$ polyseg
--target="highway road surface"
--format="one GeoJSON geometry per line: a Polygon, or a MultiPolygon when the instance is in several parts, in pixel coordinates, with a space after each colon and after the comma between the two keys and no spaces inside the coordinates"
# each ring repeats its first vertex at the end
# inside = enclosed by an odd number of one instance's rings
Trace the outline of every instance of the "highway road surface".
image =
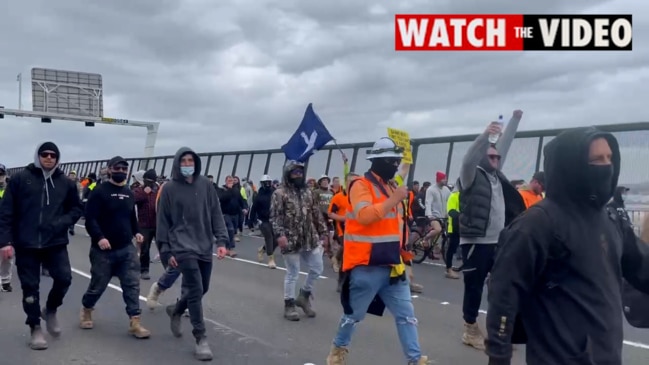
{"type": "MultiPolygon", "coordinates": [[[[328,265],[316,286],[314,308],[318,313],[316,318],[290,322],[283,319],[283,261],[278,259],[278,269],[272,270],[256,261],[256,250],[263,243],[259,237],[244,236],[237,246],[238,257],[215,262],[211,287],[204,299],[204,313],[208,327],[208,337],[215,355],[213,363],[227,365],[323,365],[342,312],[336,288],[336,276],[328,265]]],[[[161,308],[150,312],[143,304],[143,325],[153,332],[149,340],[136,340],[127,334],[128,322],[118,282],[114,280],[99,302],[94,313],[95,327],[92,331],[78,329],[80,301],[89,281],[88,239],[82,226],[78,226],[69,248],[73,272],[73,284],[59,313],[64,333],[59,339],[49,339],[50,347],[47,351],[33,351],[28,348],[28,329],[24,324],[18,279],[13,277],[14,293],[0,293],[0,330],[3,334],[0,343],[0,364],[51,365],[156,365],[193,363],[193,342],[188,318],[183,318],[184,338],[176,339],[170,334],[168,317],[161,308]]],[[[487,364],[487,357],[481,352],[462,345],[461,280],[445,279],[439,263],[415,265],[416,280],[425,286],[423,294],[413,295],[422,347],[434,364],[448,365],[467,364],[487,364]]],[[[369,316],[360,324],[351,347],[349,363],[355,365],[388,365],[404,363],[392,317],[387,314],[383,317],[369,316]]],[[[649,365],[649,332],[627,328],[624,350],[624,365],[649,365]]],[[[173,303],[179,293],[179,282],[160,299],[165,303],[173,303]]],[[[524,364],[524,346],[516,348],[513,365],[524,364]]],[[[43,301],[52,281],[44,277],[40,286],[43,301]]],[[[161,265],[157,263],[151,265],[153,280],[163,273],[161,265]]],[[[144,297],[153,281],[141,281],[141,293],[144,297]]]]}

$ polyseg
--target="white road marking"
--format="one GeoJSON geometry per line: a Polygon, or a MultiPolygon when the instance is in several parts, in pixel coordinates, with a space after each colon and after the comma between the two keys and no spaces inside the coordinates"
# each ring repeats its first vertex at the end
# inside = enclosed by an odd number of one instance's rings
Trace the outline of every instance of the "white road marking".
{"type": "MultiPolygon", "coordinates": [[[[219,332],[235,334],[241,336],[243,340],[254,341],[268,347],[274,347],[273,345],[263,340],[236,330],[226,325],[209,318],[204,317],[204,321],[208,322],[217,327],[219,332]]],[[[72,272],[73,272],[87,279],[91,279],[91,275],[75,268],[71,268],[72,272]]],[[[123,292],[121,287],[112,283],[108,283],[108,287],[121,293],[123,292]]],[[[141,295],[140,294],[139,300],[143,302],[147,302],[147,298],[141,295]]]]}
{"type": "MultiPolygon", "coordinates": [[[[268,267],[268,265],[263,263],[261,263],[254,261],[240,258],[236,257],[235,258],[227,257],[229,259],[240,262],[257,265],[257,266],[261,266],[268,267]]],[[[276,269],[283,271],[287,271],[287,269],[283,267],[277,266],[276,269]]],[[[75,226],[86,229],[85,228],[85,226],[79,224],[75,224],[75,226]]],[[[319,279],[328,279],[328,277],[321,275],[320,274],[319,279]]],[[[306,276],[308,273],[300,271],[299,274],[306,276]]],[[[213,255],[216,256],[216,254],[213,255]]]]}
{"type": "MultiPolygon", "coordinates": [[[[205,321],[209,322],[217,326],[225,328],[244,337],[250,338],[262,343],[264,343],[264,341],[254,338],[236,331],[224,325],[205,317],[205,321]]],[[[649,350],[649,344],[642,343],[624,340],[622,344],[632,347],[649,350]]],[[[261,266],[268,266],[265,264],[254,261],[238,258],[228,258],[233,260],[256,265],[261,266]]],[[[89,279],[90,275],[79,270],[72,268],[72,271],[89,279]]],[[[111,283],[110,282],[109,287],[120,292],[122,291],[120,287],[111,283]]],[[[445,267],[445,265],[431,262],[423,262],[426,264],[434,266],[441,266],[445,267]]],[[[487,311],[483,310],[479,310],[479,313],[487,315],[487,311]]],[[[450,305],[450,302],[441,302],[440,305],[450,305]]],[[[140,301],[146,301],[146,297],[140,296],[140,301]]],[[[285,271],[287,269],[278,266],[277,269],[285,271]]],[[[329,279],[325,276],[320,276],[319,279],[329,279]]],[[[85,229],[85,226],[78,224],[75,225],[85,229]]],[[[260,237],[245,235],[246,237],[261,238],[260,237]]],[[[416,295],[412,295],[412,298],[420,298],[416,295]]],[[[300,272],[301,275],[306,275],[308,273],[300,272]]]]}

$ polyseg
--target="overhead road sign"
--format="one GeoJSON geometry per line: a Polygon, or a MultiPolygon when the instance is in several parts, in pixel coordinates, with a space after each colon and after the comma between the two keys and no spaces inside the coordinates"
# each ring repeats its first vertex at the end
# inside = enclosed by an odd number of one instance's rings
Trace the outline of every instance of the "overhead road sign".
{"type": "Polygon", "coordinates": [[[33,111],[69,115],[103,117],[103,83],[101,74],[38,68],[32,68],[31,75],[33,111]]]}

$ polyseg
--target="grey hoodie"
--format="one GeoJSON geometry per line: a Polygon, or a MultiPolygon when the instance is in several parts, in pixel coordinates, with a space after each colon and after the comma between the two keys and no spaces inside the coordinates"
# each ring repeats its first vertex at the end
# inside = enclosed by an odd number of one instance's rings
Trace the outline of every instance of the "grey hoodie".
{"type": "Polygon", "coordinates": [[[201,160],[197,154],[188,147],[181,147],[175,155],[171,173],[171,180],[165,184],[161,191],[158,205],[156,239],[160,245],[162,255],[170,252],[177,260],[190,259],[197,259],[205,261],[212,261],[214,237],[218,246],[223,247],[229,239],[216,190],[206,177],[201,176],[201,160]],[[193,154],[195,164],[195,169],[192,183],[187,182],[180,170],[180,158],[187,153],[193,154]]]}

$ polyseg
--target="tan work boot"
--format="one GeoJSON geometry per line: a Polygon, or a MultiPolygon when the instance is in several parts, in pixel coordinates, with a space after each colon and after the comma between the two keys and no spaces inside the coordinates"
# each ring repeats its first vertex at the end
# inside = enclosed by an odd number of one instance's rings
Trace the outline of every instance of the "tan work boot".
{"type": "Polygon", "coordinates": [[[39,326],[33,326],[31,329],[31,338],[29,343],[29,347],[33,350],[44,350],[48,348],[48,345],[43,332],[42,328],[39,326]]]}
{"type": "Polygon", "coordinates": [[[259,263],[262,263],[264,260],[265,251],[265,247],[263,246],[261,247],[259,247],[257,251],[257,258],[259,263]]]}
{"type": "Polygon", "coordinates": [[[337,258],[335,254],[331,259],[332,264],[332,268],[335,273],[338,273],[340,270],[340,263],[337,258]]]}
{"type": "Polygon", "coordinates": [[[409,365],[428,365],[429,363],[428,357],[426,356],[421,356],[419,360],[417,361],[413,361],[409,362],[409,365]]]}
{"type": "Polygon", "coordinates": [[[271,269],[276,269],[276,267],[277,267],[274,259],[274,255],[270,255],[268,258],[268,267],[271,269]]]}
{"type": "Polygon", "coordinates": [[[148,308],[152,310],[153,310],[160,305],[159,301],[159,297],[164,293],[164,290],[160,289],[157,282],[154,282],[150,289],[149,294],[148,292],[146,303],[148,308]]]}
{"type": "Polygon", "coordinates": [[[349,351],[346,347],[340,347],[332,346],[331,350],[327,357],[326,361],[326,365],[347,365],[346,358],[349,351]]]}
{"type": "Polygon", "coordinates": [[[92,313],[94,309],[90,308],[82,308],[80,312],[80,328],[83,329],[93,329],[94,325],[92,317],[92,313]]]}
{"type": "Polygon", "coordinates": [[[139,339],[146,339],[150,337],[150,331],[141,326],[141,320],[140,316],[132,316],[130,319],[130,323],[128,333],[139,339]]]}
{"type": "Polygon", "coordinates": [[[485,340],[483,335],[477,323],[477,322],[472,324],[464,323],[464,332],[462,338],[462,342],[466,345],[474,348],[480,350],[485,350],[484,340],[485,340]]]}
{"type": "Polygon", "coordinates": [[[459,279],[460,277],[458,273],[456,272],[451,268],[450,268],[446,270],[446,272],[445,277],[449,279],[459,279]]]}
{"type": "Polygon", "coordinates": [[[410,284],[410,287],[411,293],[422,293],[423,291],[423,286],[420,284],[414,282],[414,276],[412,268],[412,266],[406,266],[406,272],[408,276],[410,284]]]}

